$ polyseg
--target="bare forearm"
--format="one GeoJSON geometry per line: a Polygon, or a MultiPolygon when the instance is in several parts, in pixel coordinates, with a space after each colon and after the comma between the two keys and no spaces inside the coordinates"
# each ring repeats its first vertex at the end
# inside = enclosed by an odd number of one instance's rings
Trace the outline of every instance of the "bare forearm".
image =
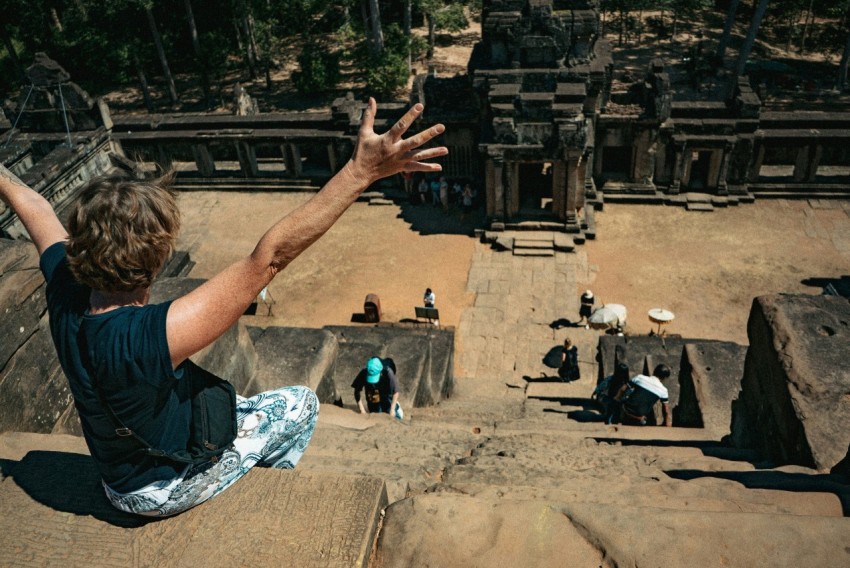
{"type": "Polygon", "coordinates": [[[66,232],[56,216],[50,203],[42,196],[28,186],[7,168],[0,163],[0,197],[15,213],[21,221],[38,249],[39,254],[46,248],[55,242],[66,238],[66,232]]]}
{"type": "Polygon", "coordinates": [[[371,181],[355,174],[350,161],[312,198],[272,226],[261,239],[251,255],[252,260],[264,266],[268,266],[270,278],[282,270],[306,249],[328,231],[339,218],[368,186],[371,181]]]}

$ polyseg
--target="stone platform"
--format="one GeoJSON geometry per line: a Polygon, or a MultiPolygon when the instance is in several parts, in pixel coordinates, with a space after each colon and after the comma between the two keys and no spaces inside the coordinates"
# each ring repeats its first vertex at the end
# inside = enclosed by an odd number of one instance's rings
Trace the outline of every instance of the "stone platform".
{"type": "Polygon", "coordinates": [[[222,495],[181,515],[166,519],[150,520],[118,512],[106,501],[93,460],[88,455],[65,449],[29,449],[19,461],[9,458],[20,446],[85,449],[79,437],[6,434],[0,437],[0,455],[4,478],[0,486],[0,561],[6,567],[145,567],[280,565],[338,568],[367,567],[382,508],[388,504],[385,484],[380,478],[302,470],[290,471],[256,468],[222,495]]]}

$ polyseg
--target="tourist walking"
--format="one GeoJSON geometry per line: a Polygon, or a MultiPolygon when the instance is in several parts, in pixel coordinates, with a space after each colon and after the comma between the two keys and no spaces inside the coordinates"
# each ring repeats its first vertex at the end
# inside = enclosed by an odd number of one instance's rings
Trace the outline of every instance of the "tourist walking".
{"type": "Polygon", "coordinates": [[[585,329],[589,329],[589,321],[595,301],[593,293],[589,288],[580,296],[580,308],[579,312],[580,320],[576,325],[578,326],[585,325],[585,329]]]}
{"type": "Polygon", "coordinates": [[[469,215],[471,213],[474,195],[471,186],[467,183],[464,187],[461,197],[463,210],[462,217],[465,220],[469,215]]]}
{"type": "Polygon", "coordinates": [[[439,198],[444,212],[448,212],[449,206],[449,186],[447,182],[445,177],[440,177],[439,188],[439,198]]]}
{"type": "Polygon", "coordinates": [[[418,190],[420,203],[424,206],[427,202],[427,197],[429,190],[429,185],[427,180],[425,176],[423,176],[419,183],[418,190]]]}

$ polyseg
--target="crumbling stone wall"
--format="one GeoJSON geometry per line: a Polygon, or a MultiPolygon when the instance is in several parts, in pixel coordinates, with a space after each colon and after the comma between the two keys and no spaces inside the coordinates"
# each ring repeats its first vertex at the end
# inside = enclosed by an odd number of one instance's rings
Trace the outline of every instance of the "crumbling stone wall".
{"type": "Polygon", "coordinates": [[[846,360],[850,341],[850,304],[846,298],[832,296],[780,295],[760,296],[754,300],[748,323],[749,346],[740,393],[733,405],[732,426],[732,442],[739,447],[757,449],[767,457],[780,463],[792,463],[827,471],[844,457],[850,440],[847,424],[850,419],[850,404],[847,399],[850,388],[850,366],[846,360]]]}

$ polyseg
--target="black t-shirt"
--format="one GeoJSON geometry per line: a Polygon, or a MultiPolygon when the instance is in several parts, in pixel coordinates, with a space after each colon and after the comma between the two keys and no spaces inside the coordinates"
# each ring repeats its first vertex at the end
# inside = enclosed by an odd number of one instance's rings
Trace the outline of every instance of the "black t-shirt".
{"type": "Polygon", "coordinates": [[[664,403],[668,403],[668,394],[666,389],[658,380],[653,377],[648,377],[641,375],[637,375],[628,382],[632,389],[630,395],[623,402],[623,407],[630,415],[648,417],[653,411],[653,407],[659,400],[664,403]]]}
{"type": "Polygon", "coordinates": [[[173,370],[166,335],[166,318],[170,302],[154,305],[122,307],[103,314],[88,315],[90,289],[76,281],[69,269],[63,243],[58,243],[45,250],[41,257],[40,266],[47,282],[46,292],[51,332],[60,363],[68,379],[87,444],[105,483],[119,493],[131,492],[157,481],[173,479],[186,465],[147,456],[133,438],[119,438],[112,423],[102,408],[95,388],[95,384],[120,420],[155,448],[173,452],[185,449],[189,436],[191,405],[186,381],[181,379],[196,368],[189,360],[173,370]]]}
{"type": "Polygon", "coordinates": [[[398,392],[398,386],[396,377],[393,371],[386,364],[380,375],[379,382],[374,384],[369,383],[366,379],[367,373],[365,369],[361,369],[351,386],[354,390],[355,401],[359,402],[362,390],[364,392],[365,398],[369,412],[380,412],[391,413],[392,409],[391,407],[393,395],[398,392]]]}

